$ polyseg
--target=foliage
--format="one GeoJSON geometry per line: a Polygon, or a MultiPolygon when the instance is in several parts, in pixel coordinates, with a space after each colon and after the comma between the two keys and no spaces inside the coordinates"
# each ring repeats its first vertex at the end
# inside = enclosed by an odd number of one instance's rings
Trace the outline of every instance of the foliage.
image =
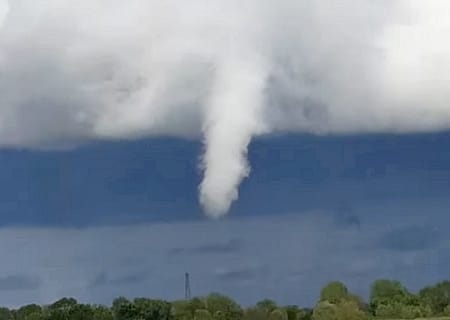
{"type": "Polygon", "coordinates": [[[243,315],[242,320],[269,320],[269,314],[264,309],[257,306],[255,307],[249,308],[244,311],[243,315]]]}
{"type": "Polygon", "coordinates": [[[50,309],[56,310],[57,309],[68,309],[78,304],[77,300],[73,298],[67,298],[65,297],[61,299],[53,303],[53,304],[48,307],[50,309]]]}
{"type": "Polygon", "coordinates": [[[208,310],[204,309],[198,309],[200,310],[196,310],[194,314],[194,320],[212,320],[213,318],[211,314],[208,310]]]}
{"type": "Polygon", "coordinates": [[[358,305],[354,301],[348,300],[342,300],[337,303],[331,303],[327,301],[322,301],[318,304],[314,310],[312,317],[313,320],[367,320],[367,315],[363,311],[359,309],[358,305]]]}
{"type": "MultiPolygon", "coordinates": [[[[174,320],[190,320],[194,319],[196,311],[201,310],[206,310],[206,305],[205,300],[197,297],[188,301],[184,300],[180,300],[172,302],[172,313],[174,320]]],[[[212,317],[211,313],[208,311],[209,315],[212,317]]]]}
{"type": "Polygon", "coordinates": [[[242,310],[240,306],[236,302],[230,298],[220,294],[216,293],[212,293],[205,298],[206,309],[212,314],[214,319],[219,320],[232,319],[232,320],[236,319],[240,319],[242,316],[242,310]]]}
{"type": "Polygon", "coordinates": [[[407,290],[402,286],[400,282],[392,280],[381,279],[374,282],[371,287],[370,300],[370,304],[372,309],[376,309],[377,305],[382,304],[386,304],[392,301],[399,302],[403,302],[408,294],[407,290]]]}
{"type": "Polygon", "coordinates": [[[269,314],[269,320],[288,320],[288,316],[286,311],[283,309],[274,309],[276,310],[272,310],[269,314]]]}
{"type": "Polygon", "coordinates": [[[363,320],[367,319],[366,306],[359,297],[351,293],[345,285],[341,282],[333,281],[322,288],[320,295],[320,300],[313,312],[312,317],[313,320],[363,320]]]}
{"type": "Polygon", "coordinates": [[[0,307],[0,320],[14,320],[12,312],[7,308],[2,307],[1,309],[0,307]]]}
{"type": "Polygon", "coordinates": [[[335,282],[331,282],[324,287],[322,289],[320,295],[320,301],[327,301],[331,303],[338,303],[343,300],[348,298],[349,295],[347,287],[342,283],[337,281],[333,281],[335,282]]]}
{"type": "Polygon", "coordinates": [[[191,310],[190,301],[180,300],[172,302],[172,315],[174,319],[175,320],[189,320],[193,319],[195,310],[191,310]]]}
{"type": "Polygon", "coordinates": [[[171,311],[171,303],[161,300],[156,300],[144,298],[138,298],[134,300],[134,304],[138,315],[138,318],[144,320],[171,320],[172,316],[171,311]]]}
{"type": "Polygon", "coordinates": [[[413,319],[430,315],[430,308],[425,305],[418,296],[410,293],[402,286],[400,282],[392,280],[382,279],[374,282],[371,287],[370,302],[370,309],[373,315],[382,318],[390,318],[413,319]]]}
{"type": "Polygon", "coordinates": [[[291,306],[287,306],[283,309],[286,311],[287,319],[290,320],[298,320],[299,318],[300,312],[300,308],[299,310],[298,306],[293,305],[291,306]]]}
{"type": "Polygon", "coordinates": [[[380,318],[389,319],[395,318],[402,319],[413,319],[429,317],[431,315],[428,308],[417,305],[410,305],[404,304],[400,302],[391,302],[387,304],[382,304],[377,307],[375,315],[380,318]]]}
{"type": "Polygon", "coordinates": [[[113,302],[113,309],[114,319],[117,320],[133,320],[138,317],[138,312],[136,307],[133,302],[126,300],[122,300],[121,298],[121,300],[114,304],[113,302]]]}
{"type": "Polygon", "coordinates": [[[170,302],[156,299],[138,298],[132,300],[122,297],[116,298],[110,307],[99,305],[82,304],[73,298],[63,298],[47,306],[42,306],[35,304],[26,305],[17,309],[0,308],[0,320],[365,320],[374,318],[381,319],[411,319],[450,316],[450,282],[444,281],[432,286],[425,287],[416,294],[411,293],[397,281],[383,279],[375,281],[371,287],[369,304],[364,303],[359,297],[351,293],[343,283],[335,281],[328,284],[322,288],[319,301],[313,309],[303,309],[295,305],[280,306],[273,300],[265,299],[250,307],[244,309],[229,297],[215,293],[202,297],[194,298],[188,301],[183,300],[170,302]]]}
{"type": "Polygon", "coordinates": [[[268,313],[269,313],[277,309],[277,304],[272,300],[268,299],[264,299],[256,303],[256,307],[268,313]]]}
{"type": "Polygon", "coordinates": [[[29,304],[31,305],[27,305],[23,306],[17,310],[14,311],[13,314],[15,320],[26,320],[32,317],[33,314],[38,314],[42,313],[42,310],[41,306],[34,304],[29,304]]]}
{"type": "Polygon", "coordinates": [[[443,315],[449,317],[450,317],[450,305],[449,305],[445,307],[444,310],[443,315]]]}
{"type": "Polygon", "coordinates": [[[431,308],[433,314],[438,315],[445,315],[449,313],[447,308],[450,304],[450,281],[444,281],[436,284],[436,285],[423,288],[419,293],[419,296],[423,303],[427,305],[431,308]]]}
{"type": "Polygon", "coordinates": [[[100,306],[94,306],[93,309],[93,319],[98,320],[114,320],[114,318],[112,310],[104,306],[98,305],[100,306]]]}
{"type": "Polygon", "coordinates": [[[297,314],[297,320],[310,320],[312,319],[313,311],[312,309],[300,309],[297,314]]]}

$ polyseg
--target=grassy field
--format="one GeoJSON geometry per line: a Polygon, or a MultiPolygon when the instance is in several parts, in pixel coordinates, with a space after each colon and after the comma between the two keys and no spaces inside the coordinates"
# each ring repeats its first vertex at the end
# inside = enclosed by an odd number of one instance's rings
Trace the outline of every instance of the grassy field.
{"type": "MultiPolygon", "coordinates": [[[[428,318],[418,318],[414,320],[450,320],[450,317],[432,317],[428,318]]],[[[405,320],[403,319],[383,319],[386,320],[405,320]]],[[[378,318],[373,318],[376,319],[378,318]]]]}

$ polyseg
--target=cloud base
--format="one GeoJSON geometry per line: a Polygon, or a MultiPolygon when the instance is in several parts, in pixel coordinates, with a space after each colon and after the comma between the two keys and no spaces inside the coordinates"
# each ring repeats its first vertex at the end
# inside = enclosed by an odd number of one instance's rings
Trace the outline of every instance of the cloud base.
{"type": "Polygon", "coordinates": [[[347,134],[379,132],[401,133],[438,131],[450,128],[450,45],[445,41],[450,31],[450,4],[447,0],[345,1],[318,2],[309,0],[251,1],[196,0],[185,4],[179,1],[123,1],[0,0],[0,147],[52,148],[71,147],[87,141],[103,139],[131,139],[164,135],[203,139],[205,148],[201,163],[204,177],[199,189],[200,202],[211,217],[221,217],[238,197],[238,185],[251,172],[246,156],[252,137],[275,132],[302,132],[318,134],[347,134]]]}

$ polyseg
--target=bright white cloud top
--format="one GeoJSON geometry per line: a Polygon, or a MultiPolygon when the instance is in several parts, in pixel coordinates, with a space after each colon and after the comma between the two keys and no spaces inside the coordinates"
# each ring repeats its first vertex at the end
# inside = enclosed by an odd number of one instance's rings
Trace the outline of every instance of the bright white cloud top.
{"type": "Polygon", "coordinates": [[[200,200],[208,215],[215,217],[225,214],[238,195],[238,185],[250,172],[246,157],[248,145],[254,136],[276,132],[304,132],[318,134],[333,134],[371,132],[422,132],[450,129],[450,2],[446,0],[333,1],[293,0],[197,0],[189,1],[129,0],[0,0],[0,147],[56,148],[98,139],[127,139],[166,135],[203,139],[205,147],[202,163],[204,178],[200,186],[200,200]]]}

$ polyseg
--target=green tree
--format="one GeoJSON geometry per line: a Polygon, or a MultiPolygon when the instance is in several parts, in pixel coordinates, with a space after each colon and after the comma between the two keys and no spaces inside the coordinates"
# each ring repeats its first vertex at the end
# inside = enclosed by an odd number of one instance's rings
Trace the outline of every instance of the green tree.
{"type": "Polygon", "coordinates": [[[188,304],[188,308],[190,309],[192,315],[194,315],[195,311],[198,310],[202,309],[206,309],[206,304],[205,299],[199,298],[200,297],[195,297],[191,299],[188,304]]]}
{"type": "Polygon", "coordinates": [[[348,300],[342,300],[335,304],[331,303],[327,301],[321,301],[316,307],[313,312],[312,317],[313,320],[367,320],[367,315],[363,311],[359,309],[358,305],[354,301],[348,300]]]}
{"type": "Polygon", "coordinates": [[[299,316],[300,310],[297,306],[293,305],[288,305],[290,306],[287,306],[283,309],[286,311],[287,319],[290,320],[298,320],[299,316]]]}
{"type": "Polygon", "coordinates": [[[363,320],[367,319],[367,314],[360,310],[359,305],[353,301],[341,301],[336,307],[337,320],[363,320]]]}
{"type": "Polygon", "coordinates": [[[443,315],[446,307],[450,305],[450,281],[444,281],[436,284],[436,285],[423,288],[419,293],[419,298],[421,303],[431,308],[433,315],[443,315]]]}
{"type": "Polygon", "coordinates": [[[114,299],[112,303],[112,307],[111,308],[114,314],[121,308],[121,306],[125,305],[130,304],[130,302],[127,298],[123,297],[119,297],[115,299],[114,299]]]}
{"type": "Polygon", "coordinates": [[[91,306],[86,304],[76,304],[68,308],[68,319],[73,320],[86,320],[93,319],[94,315],[94,314],[93,310],[91,306]]]}
{"type": "Polygon", "coordinates": [[[431,316],[431,310],[418,305],[410,305],[397,301],[391,301],[391,302],[378,305],[375,313],[375,317],[387,319],[393,318],[406,319],[410,319],[425,318],[431,316]]]}
{"type": "Polygon", "coordinates": [[[180,300],[172,302],[172,313],[175,320],[193,320],[196,310],[202,310],[206,309],[206,305],[205,300],[197,297],[195,297],[187,301],[185,300],[180,300]]]}
{"type": "Polygon", "coordinates": [[[312,317],[312,320],[337,320],[336,315],[336,305],[331,303],[327,301],[322,301],[318,303],[314,309],[312,317]]]}
{"type": "Polygon", "coordinates": [[[43,318],[47,320],[89,320],[94,319],[94,312],[93,307],[87,304],[83,304],[73,303],[73,300],[69,299],[64,301],[58,301],[58,303],[52,305],[43,313],[43,318]]]}
{"type": "Polygon", "coordinates": [[[297,314],[297,320],[311,320],[312,318],[313,311],[312,309],[308,309],[302,308],[304,309],[299,309],[299,310],[297,314]]]}
{"type": "Polygon", "coordinates": [[[370,308],[373,315],[382,318],[392,318],[413,319],[421,317],[427,317],[433,314],[432,309],[425,301],[428,301],[424,290],[422,297],[410,293],[402,286],[400,282],[391,280],[376,280],[371,287],[370,308]]]}
{"type": "Polygon", "coordinates": [[[9,309],[4,307],[0,307],[0,320],[13,320],[13,313],[9,309]]]}
{"type": "Polygon", "coordinates": [[[56,309],[69,308],[74,306],[78,304],[77,299],[65,297],[59,300],[58,300],[52,304],[47,308],[52,309],[56,309]]]}
{"type": "Polygon", "coordinates": [[[190,301],[183,300],[180,300],[172,302],[172,315],[174,319],[175,320],[192,320],[194,315],[195,310],[191,311],[190,301]]]}
{"type": "Polygon", "coordinates": [[[397,281],[384,279],[380,279],[375,281],[371,286],[370,299],[370,303],[369,303],[371,312],[375,315],[381,313],[376,309],[379,309],[382,304],[384,309],[388,308],[389,310],[393,309],[397,310],[399,308],[397,304],[393,303],[397,303],[405,305],[409,304],[407,299],[410,299],[410,295],[404,287],[397,281]]]}
{"type": "Polygon", "coordinates": [[[204,309],[199,309],[195,311],[194,316],[194,320],[212,320],[213,318],[211,314],[208,310],[204,309]]]}
{"type": "Polygon", "coordinates": [[[256,303],[256,308],[258,308],[268,313],[272,312],[273,310],[277,309],[277,304],[272,300],[268,299],[264,299],[256,303]]]}
{"type": "Polygon", "coordinates": [[[269,313],[269,320],[288,320],[288,316],[286,311],[283,309],[278,309],[280,308],[273,310],[269,313]]]}
{"type": "Polygon", "coordinates": [[[381,279],[374,282],[371,287],[370,298],[370,302],[372,303],[380,301],[389,300],[397,300],[397,301],[402,299],[406,296],[407,292],[405,288],[401,284],[399,281],[383,279],[381,279]]]}
{"type": "Polygon", "coordinates": [[[445,307],[444,310],[443,315],[447,317],[450,317],[450,305],[449,305],[445,307]]]}
{"type": "Polygon", "coordinates": [[[137,298],[133,301],[137,314],[137,318],[144,320],[172,320],[172,314],[171,310],[172,308],[170,303],[162,300],[158,300],[142,298],[137,298]]]}
{"type": "Polygon", "coordinates": [[[220,294],[214,293],[207,296],[205,300],[206,309],[213,315],[214,319],[220,320],[224,319],[225,320],[234,320],[242,318],[242,310],[236,302],[230,298],[220,294]]]}
{"type": "Polygon", "coordinates": [[[324,287],[322,289],[320,295],[320,301],[327,301],[334,304],[346,299],[349,297],[349,293],[347,288],[342,282],[334,281],[328,284],[324,287]]]}
{"type": "Polygon", "coordinates": [[[134,320],[136,319],[138,315],[138,311],[134,303],[123,297],[119,297],[113,301],[112,308],[113,315],[115,320],[134,320]]]}
{"type": "Polygon", "coordinates": [[[35,318],[41,315],[42,313],[42,307],[36,304],[30,304],[21,307],[17,310],[14,311],[13,314],[15,320],[28,320],[28,319],[33,317],[35,318]]]}
{"type": "Polygon", "coordinates": [[[269,320],[269,314],[262,308],[254,307],[246,309],[243,313],[243,315],[242,319],[245,320],[269,320]]]}
{"type": "Polygon", "coordinates": [[[47,317],[46,317],[45,313],[30,313],[32,314],[28,315],[26,319],[29,320],[46,320],[49,318],[47,317]]]}
{"type": "Polygon", "coordinates": [[[114,320],[114,318],[112,310],[104,306],[98,305],[99,306],[94,306],[92,309],[93,315],[93,319],[96,320],[114,320]]]}

